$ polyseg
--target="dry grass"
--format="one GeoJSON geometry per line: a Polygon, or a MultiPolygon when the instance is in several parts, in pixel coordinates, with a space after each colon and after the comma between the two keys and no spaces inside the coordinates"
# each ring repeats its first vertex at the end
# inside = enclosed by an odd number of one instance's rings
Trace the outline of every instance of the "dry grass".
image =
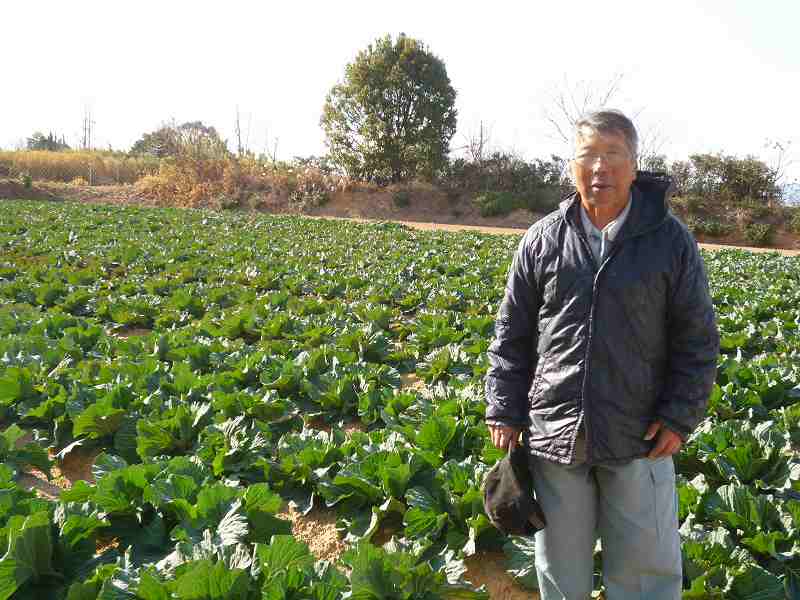
{"type": "Polygon", "coordinates": [[[344,177],[327,173],[313,167],[296,167],[286,164],[273,165],[253,159],[200,159],[180,158],[162,160],[158,173],[142,178],[137,184],[137,190],[143,196],[163,206],[226,208],[244,208],[257,209],[277,205],[295,205],[304,208],[323,205],[333,193],[350,189],[353,183],[344,177]]]}
{"type": "Polygon", "coordinates": [[[41,151],[0,151],[0,173],[5,172],[13,178],[29,174],[34,181],[85,182],[92,184],[110,184],[133,183],[147,175],[155,173],[158,169],[158,159],[143,157],[130,157],[123,154],[98,151],[63,151],[59,152],[41,151]]]}

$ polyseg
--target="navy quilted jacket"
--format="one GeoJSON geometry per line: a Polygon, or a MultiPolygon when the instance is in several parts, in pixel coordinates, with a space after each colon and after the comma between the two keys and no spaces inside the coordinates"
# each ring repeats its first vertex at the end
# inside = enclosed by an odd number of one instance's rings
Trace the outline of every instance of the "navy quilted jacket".
{"type": "Polygon", "coordinates": [[[669,178],[640,172],[632,187],[632,209],[601,265],[595,262],[580,220],[580,200],[576,193],[564,200],[556,211],[531,226],[522,239],[513,259],[488,354],[490,366],[486,379],[487,419],[525,428],[525,441],[531,453],[560,463],[571,463],[579,424],[585,424],[588,464],[617,463],[646,456],[654,442],[642,439],[649,425],[657,418],[685,439],[703,418],[716,372],[719,338],[705,270],[696,241],[686,227],[668,210],[669,178]]]}

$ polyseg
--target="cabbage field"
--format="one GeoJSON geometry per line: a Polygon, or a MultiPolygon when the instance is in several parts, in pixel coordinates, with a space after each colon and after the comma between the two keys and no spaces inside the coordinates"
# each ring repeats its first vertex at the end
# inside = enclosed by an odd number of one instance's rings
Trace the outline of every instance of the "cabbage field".
{"type": "MultiPolygon", "coordinates": [[[[534,590],[533,539],[501,537],[484,515],[479,483],[501,454],[491,446],[483,420],[486,353],[517,237],[415,230],[391,223],[371,224],[220,212],[4,201],[0,217],[0,599],[281,600],[488,598],[466,581],[464,559],[484,550],[504,550],[510,573],[534,590]],[[319,505],[335,510],[346,550],[337,560],[318,560],[277,513],[289,502],[302,514],[319,505]],[[74,452],[97,454],[88,481],[76,481],[54,498],[39,495],[21,482],[29,471],[49,475],[74,452]]],[[[722,355],[707,418],[676,460],[685,567],[685,598],[770,599],[800,597],[800,259],[723,250],[705,256],[722,337],[722,355]]]]}

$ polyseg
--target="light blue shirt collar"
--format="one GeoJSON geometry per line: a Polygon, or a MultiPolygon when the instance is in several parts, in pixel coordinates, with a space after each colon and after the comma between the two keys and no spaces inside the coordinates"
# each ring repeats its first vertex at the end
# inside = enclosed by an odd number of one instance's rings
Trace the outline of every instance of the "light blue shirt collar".
{"type": "Polygon", "coordinates": [[[597,228],[591,220],[583,205],[581,203],[581,218],[584,230],[596,259],[600,261],[605,257],[608,247],[608,242],[613,242],[623,225],[628,215],[632,201],[632,192],[625,207],[617,217],[617,218],[610,222],[601,230],[597,228]]]}

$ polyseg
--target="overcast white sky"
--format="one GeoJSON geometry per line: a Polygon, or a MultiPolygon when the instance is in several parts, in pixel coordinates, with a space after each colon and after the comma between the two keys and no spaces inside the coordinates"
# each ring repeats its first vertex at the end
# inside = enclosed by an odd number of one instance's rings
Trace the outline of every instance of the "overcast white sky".
{"type": "Polygon", "coordinates": [[[324,153],[319,119],[325,95],[360,49],[381,35],[404,33],[422,40],[444,61],[457,94],[458,132],[451,145],[458,147],[482,119],[492,126],[492,142],[503,149],[515,149],[530,159],[559,150],[542,112],[560,82],[607,81],[617,73],[624,73],[617,107],[637,113],[640,129],[659,128],[668,142],[663,148],[670,158],[682,158],[693,152],[761,153],[766,139],[794,142],[792,176],[800,176],[800,34],[800,0],[650,1],[447,2],[434,0],[394,2],[341,0],[318,2],[299,0],[277,2],[145,0],[122,2],[4,1],[0,29],[4,54],[0,100],[0,147],[11,148],[35,130],[62,132],[73,145],[78,141],[84,105],[92,106],[97,146],[127,149],[140,135],[167,120],[200,120],[217,128],[233,147],[233,122],[237,104],[250,128],[250,146],[261,152],[267,139],[278,138],[278,158],[324,153]]]}

